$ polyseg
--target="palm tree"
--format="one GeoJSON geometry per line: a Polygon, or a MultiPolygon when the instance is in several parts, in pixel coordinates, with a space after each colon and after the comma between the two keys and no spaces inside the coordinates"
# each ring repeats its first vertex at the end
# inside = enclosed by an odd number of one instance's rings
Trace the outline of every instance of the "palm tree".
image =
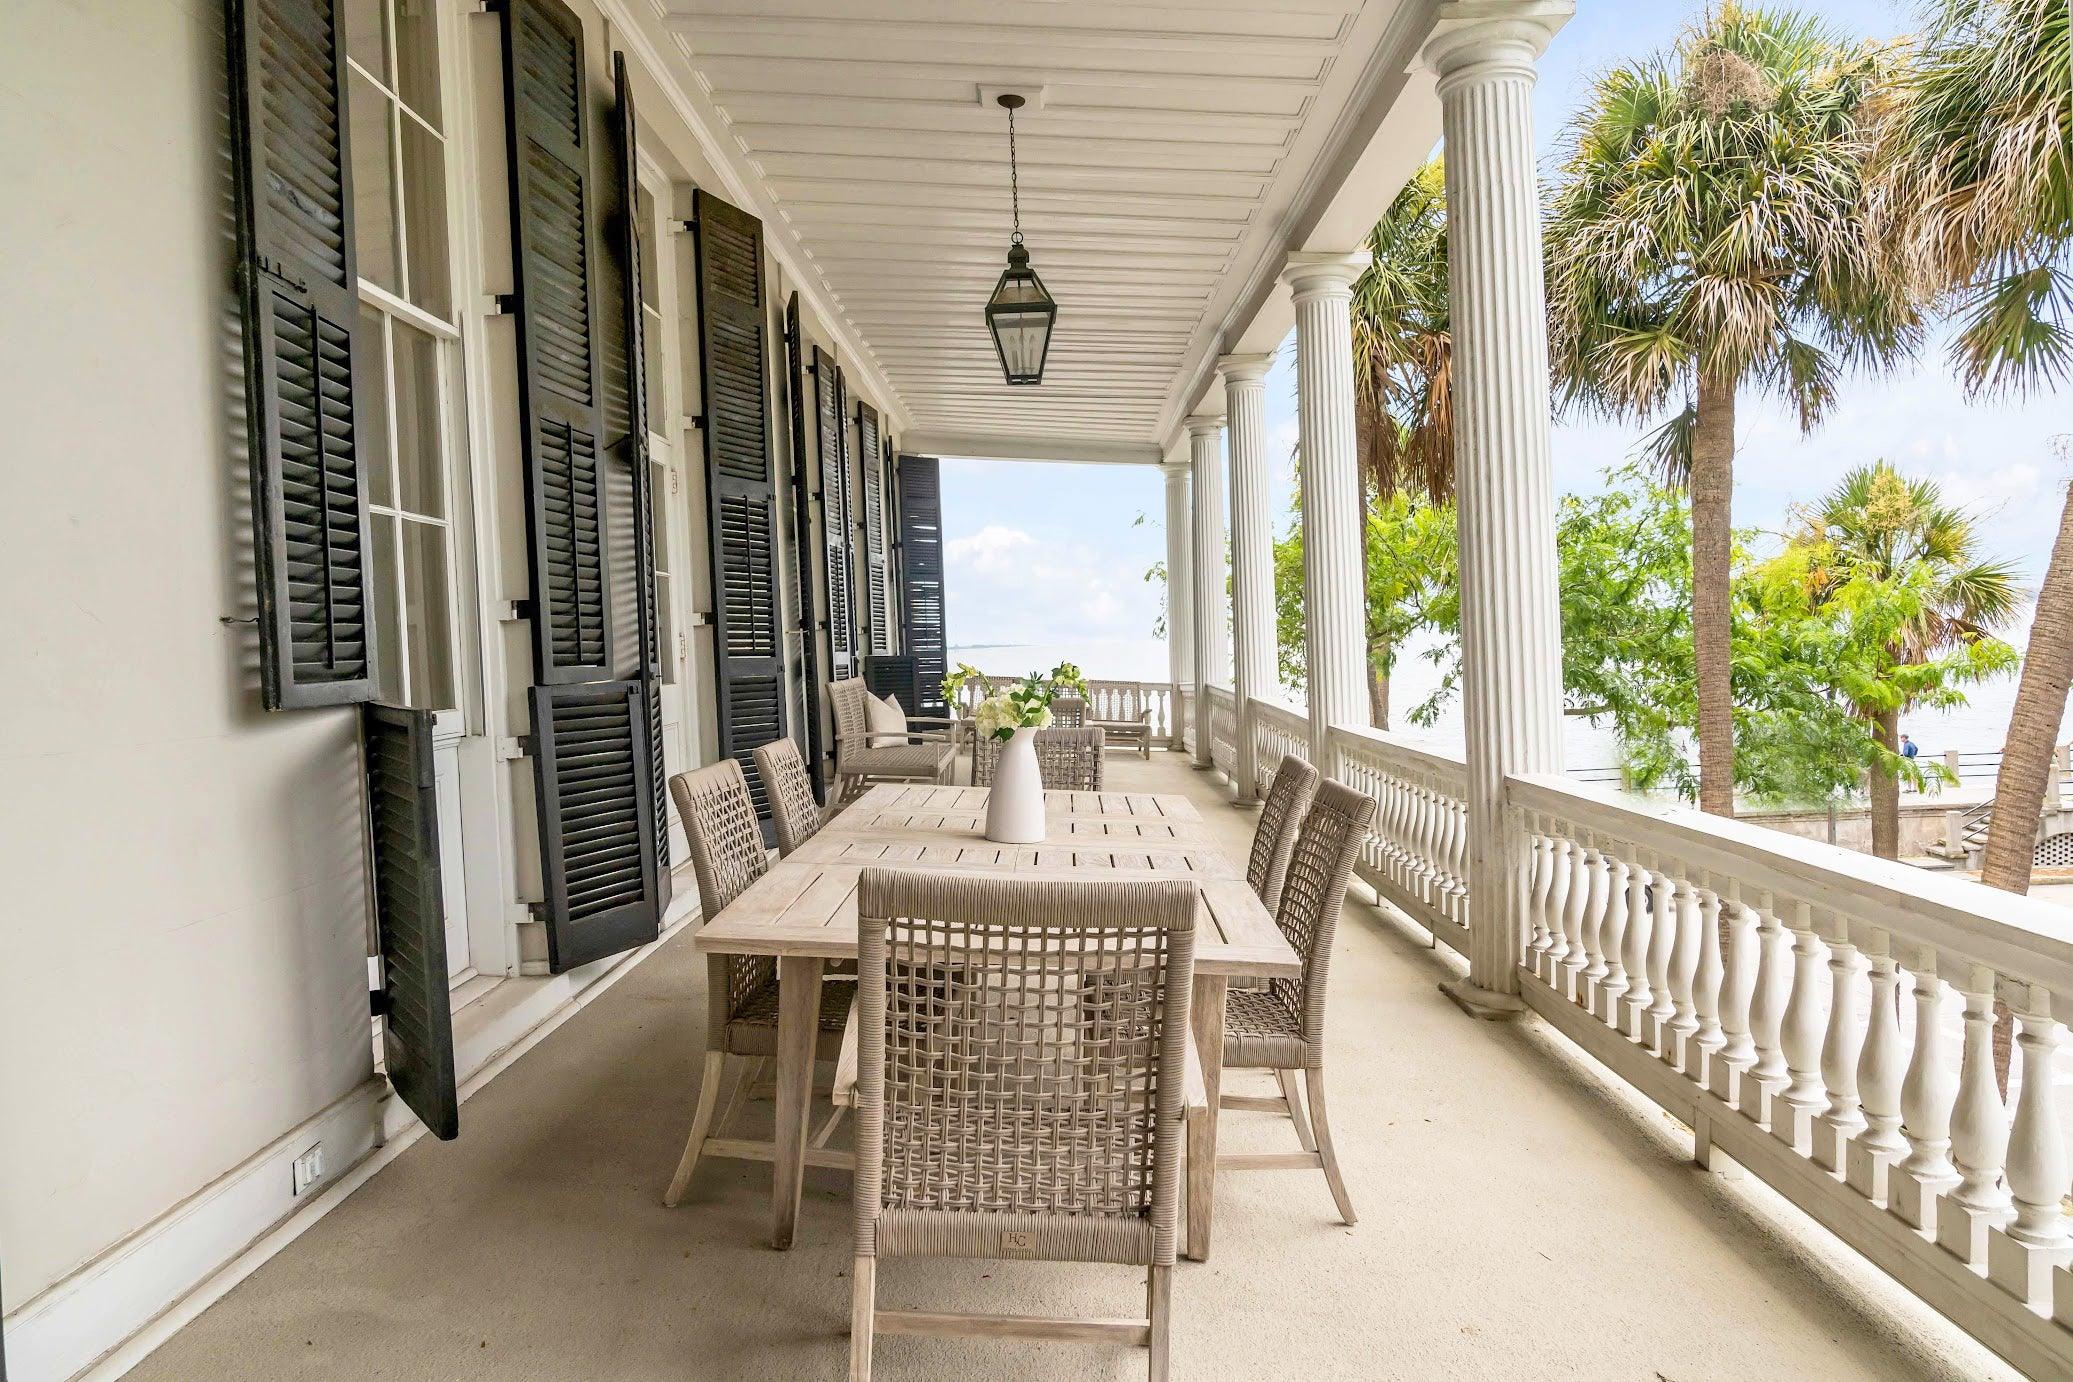
{"type": "MultiPolygon", "coordinates": [[[[2064,256],[2073,235],[2073,42],[2066,0],[1944,0],[1940,12],[1881,102],[1872,161],[1871,215],[1891,247],[1886,268],[1915,292],[1941,299],[1957,317],[1953,351],[1961,376],[1974,393],[2017,392],[2063,379],[2073,363],[2073,283],[2064,256]]],[[[2042,585],[2000,770],[1981,881],[2019,894],[2028,890],[2037,822],[2073,671],[2073,493],[2068,494],[2057,541],[2042,585]]]]}
{"type": "Polygon", "coordinates": [[[1638,420],[1683,405],[1651,439],[1650,452],[1669,478],[1689,487],[1693,525],[1693,622],[1702,809],[1732,815],[1735,783],[1730,676],[1731,501],[1737,397],[1747,388],[1789,401],[1805,430],[1818,424],[1846,368],[1883,363],[1915,347],[1920,318],[1908,299],[1875,274],[1863,207],[1864,108],[1890,63],[1887,49],[1838,39],[1812,17],[1729,2],[1707,10],[1670,51],[1613,69],[1564,132],[1558,180],[1546,213],[1551,343],[1560,398],[1567,407],[1638,420]]]}
{"type": "MultiPolygon", "coordinates": [[[[1400,499],[1445,503],[1453,489],[1452,355],[1448,290],[1443,164],[1437,157],[1423,165],[1403,187],[1367,237],[1374,261],[1354,283],[1351,315],[1356,396],[1356,441],[1362,464],[1368,529],[1366,586],[1372,596],[1392,578],[1377,567],[1375,529],[1379,510],[1400,499]]],[[[1389,686],[1397,651],[1388,610],[1368,609],[1367,672],[1372,725],[1389,728],[1389,686]]]]}
{"type": "MultiPolygon", "coordinates": [[[[2012,619],[2019,603],[2018,582],[2012,565],[1980,556],[1981,539],[1968,512],[1945,502],[1935,482],[1903,477],[1884,461],[1853,470],[1806,515],[1806,526],[1792,541],[1808,558],[1806,581],[1816,605],[1862,581],[1907,591],[1910,614],[1885,650],[1886,673],[1859,685],[1853,698],[1856,712],[1871,725],[1879,750],[1869,773],[1873,853],[1887,859],[1899,857],[1898,719],[1920,693],[1906,669],[1923,668],[1953,652],[1971,650],[2012,619]]],[[[1989,675],[2006,665],[1998,658],[1979,658],[1978,672],[1989,675]]],[[[1997,642],[1992,647],[2004,659],[2013,656],[1997,642]]]]}

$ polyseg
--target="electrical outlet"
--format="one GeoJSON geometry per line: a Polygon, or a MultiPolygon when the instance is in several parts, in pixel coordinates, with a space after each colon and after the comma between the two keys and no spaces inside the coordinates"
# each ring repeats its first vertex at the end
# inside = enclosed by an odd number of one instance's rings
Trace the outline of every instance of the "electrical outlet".
{"type": "Polygon", "coordinates": [[[314,1145],[295,1158],[291,1170],[294,1196],[300,1196],[323,1176],[322,1142],[314,1145]]]}

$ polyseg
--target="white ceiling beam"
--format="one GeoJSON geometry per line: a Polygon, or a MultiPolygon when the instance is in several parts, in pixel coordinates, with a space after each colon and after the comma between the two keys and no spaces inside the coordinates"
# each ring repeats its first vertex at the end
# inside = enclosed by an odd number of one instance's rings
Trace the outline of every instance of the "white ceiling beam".
{"type": "MultiPolygon", "coordinates": [[[[1047,23],[1060,27],[1121,24],[1137,27],[1168,27],[1181,23],[1194,23],[1234,32],[1305,32],[1321,37],[1333,35],[1358,0],[1281,0],[1266,7],[1257,0],[1139,0],[1125,4],[1108,4],[1095,0],[1053,0],[1042,7],[1047,23]]],[[[1031,7],[1023,0],[665,0],[672,15],[912,20],[916,18],[1021,23],[1030,19],[1031,7]]]]}
{"type": "MultiPolygon", "coordinates": [[[[1002,119],[997,109],[962,101],[953,103],[868,97],[824,97],[804,103],[794,97],[739,94],[730,107],[733,131],[752,147],[782,141],[789,131],[827,128],[950,133],[1000,136],[1002,119]]],[[[1154,140],[1206,140],[1283,147],[1297,122],[1294,117],[1207,110],[1171,116],[1135,111],[1123,112],[1083,106],[1018,114],[1017,126],[1055,137],[1111,137],[1127,115],[1130,137],[1154,140]]]]}
{"type": "MultiPolygon", "coordinates": [[[[690,34],[700,53],[772,55],[791,51],[810,54],[854,52],[860,39],[895,61],[904,47],[943,55],[1026,47],[1040,48],[1051,61],[1080,51],[1177,54],[1232,53],[1327,59],[1337,50],[1333,35],[1304,36],[1269,32],[1234,33],[1175,27],[1076,26],[1042,23],[900,18],[851,14],[836,16],[710,15],[669,17],[671,25],[690,34]]],[[[1043,11],[1024,10],[1024,21],[1043,11]]]]}
{"type": "Polygon", "coordinates": [[[1159,446],[1148,442],[1107,442],[1035,435],[970,433],[914,428],[901,438],[903,451],[949,458],[1002,459],[1040,461],[1158,465],[1164,459],[1159,446]]]}

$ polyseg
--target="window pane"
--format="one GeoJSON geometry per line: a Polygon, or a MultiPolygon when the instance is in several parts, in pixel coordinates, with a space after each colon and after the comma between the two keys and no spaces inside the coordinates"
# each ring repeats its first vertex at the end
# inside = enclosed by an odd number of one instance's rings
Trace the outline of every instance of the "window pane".
{"type": "Polygon", "coordinates": [[[440,139],[409,117],[401,117],[405,229],[407,240],[411,301],[442,320],[451,319],[445,218],[444,145],[440,139]]]}
{"type": "Polygon", "coordinates": [[[454,706],[446,549],[447,530],[435,524],[403,521],[406,598],[410,660],[410,705],[422,709],[448,709],[454,706]]]}
{"type": "Polygon", "coordinates": [[[398,92],[406,104],[435,129],[440,125],[439,73],[435,5],[434,0],[396,0],[395,35],[398,92]]]}
{"type": "Polygon", "coordinates": [[[343,0],[343,16],[347,54],[371,73],[387,81],[387,64],[384,51],[384,36],[386,0],[343,0]]]}
{"type": "Polygon", "coordinates": [[[398,320],[392,322],[394,361],[394,390],[399,507],[410,512],[437,517],[446,517],[442,435],[440,416],[439,344],[433,338],[398,320]]]}
{"type": "Polygon", "coordinates": [[[658,283],[655,255],[655,221],[653,198],[645,186],[638,186],[637,191],[637,217],[642,303],[649,308],[659,308],[658,283]]]}
{"type": "Polygon", "coordinates": [[[662,670],[662,682],[673,685],[677,679],[676,652],[676,635],[672,616],[673,608],[671,601],[672,582],[667,573],[658,569],[655,576],[658,644],[662,670]]]}
{"type": "Polygon", "coordinates": [[[406,704],[402,643],[403,619],[397,588],[398,552],[397,519],[378,514],[371,520],[374,535],[372,575],[375,594],[377,677],[378,700],[388,704],[401,706],[406,704]]]}
{"type": "Polygon", "coordinates": [[[389,407],[388,366],[385,359],[384,330],[386,317],[364,304],[360,309],[368,358],[364,369],[356,372],[356,383],[366,391],[366,416],[370,422],[370,435],[358,439],[368,460],[367,468],[370,501],[377,505],[394,506],[395,492],[389,444],[389,407]]]}
{"type": "Polygon", "coordinates": [[[359,275],[393,293],[401,294],[399,241],[395,215],[395,184],[390,127],[394,114],[393,104],[369,81],[356,72],[349,75],[355,231],[359,275]]]}

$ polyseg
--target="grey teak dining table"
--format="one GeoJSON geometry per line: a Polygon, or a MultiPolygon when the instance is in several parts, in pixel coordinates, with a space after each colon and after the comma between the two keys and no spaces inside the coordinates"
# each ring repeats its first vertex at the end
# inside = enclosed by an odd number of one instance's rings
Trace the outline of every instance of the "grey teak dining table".
{"type": "Polygon", "coordinates": [[[1178,795],[1120,792],[1046,792],[1047,841],[1032,845],[995,845],[982,837],[988,788],[889,784],[871,788],[791,855],[780,861],[698,932],[696,946],[706,953],[772,955],[778,959],[780,984],[772,1243],[782,1250],[792,1244],[809,1152],[809,1115],[819,990],[827,962],[857,958],[858,880],[866,867],[905,867],[1085,881],[1188,877],[1200,883],[1200,897],[1191,1024],[1202,1071],[1206,1115],[1190,1117],[1188,1135],[1187,1256],[1200,1260],[1208,1254],[1226,993],[1231,978],[1300,977],[1300,960],[1236,865],[1217,848],[1192,803],[1178,795]]]}

